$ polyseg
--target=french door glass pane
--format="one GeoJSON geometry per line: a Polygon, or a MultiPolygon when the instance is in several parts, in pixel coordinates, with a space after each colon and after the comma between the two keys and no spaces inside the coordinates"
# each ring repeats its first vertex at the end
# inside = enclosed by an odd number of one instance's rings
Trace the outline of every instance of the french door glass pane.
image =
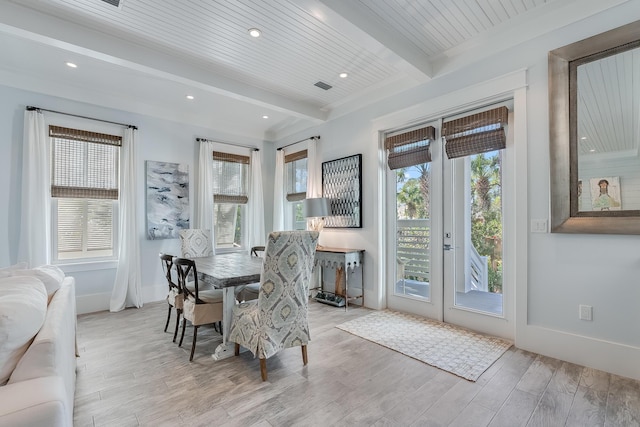
{"type": "Polygon", "coordinates": [[[396,282],[394,294],[400,296],[405,296],[428,300],[430,299],[430,211],[431,163],[425,163],[396,170],[396,282]]]}
{"type": "Polygon", "coordinates": [[[457,282],[455,304],[458,306],[499,315],[503,313],[502,286],[502,250],[503,232],[502,191],[502,150],[468,156],[465,160],[465,192],[464,232],[463,251],[458,251],[457,256],[464,255],[464,260],[457,259],[464,267],[463,281],[457,282]]]}

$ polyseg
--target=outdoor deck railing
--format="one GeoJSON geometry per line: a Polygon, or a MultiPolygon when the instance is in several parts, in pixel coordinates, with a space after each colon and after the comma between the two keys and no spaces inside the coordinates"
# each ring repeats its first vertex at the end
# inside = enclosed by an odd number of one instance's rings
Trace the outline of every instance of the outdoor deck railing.
{"type": "MultiPolygon", "coordinates": [[[[430,242],[430,219],[406,219],[397,221],[397,258],[398,278],[430,283],[430,260],[429,256],[430,242]]],[[[469,240],[469,262],[466,267],[468,282],[465,287],[465,291],[470,290],[488,291],[488,270],[487,257],[479,255],[469,240]]]]}
{"type": "Polygon", "coordinates": [[[430,280],[430,261],[429,257],[430,239],[430,220],[426,219],[413,219],[409,220],[397,220],[397,248],[398,268],[403,270],[403,274],[399,274],[399,278],[419,281],[428,283],[430,280]]]}

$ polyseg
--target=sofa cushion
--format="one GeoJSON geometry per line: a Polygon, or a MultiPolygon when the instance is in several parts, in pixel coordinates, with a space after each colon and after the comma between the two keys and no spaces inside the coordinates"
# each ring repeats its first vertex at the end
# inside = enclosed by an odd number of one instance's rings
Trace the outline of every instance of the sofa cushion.
{"type": "Polygon", "coordinates": [[[43,283],[35,277],[23,276],[15,276],[6,278],[0,278],[0,385],[5,384],[22,356],[26,351],[32,340],[42,326],[46,315],[47,307],[47,294],[43,283]]]}
{"type": "Polygon", "coordinates": [[[61,284],[65,277],[64,272],[56,266],[52,265],[45,265],[30,269],[12,269],[9,274],[12,276],[30,276],[35,277],[41,280],[45,286],[49,301],[55,292],[59,289],[61,284]]]}
{"type": "Polygon", "coordinates": [[[12,276],[13,271],[18,270],[27,269],[28,267],[28,263],[26,262],[19,262],[19,263],[12,265],[8,267],[0,268],[0,278],[12,276]]]}

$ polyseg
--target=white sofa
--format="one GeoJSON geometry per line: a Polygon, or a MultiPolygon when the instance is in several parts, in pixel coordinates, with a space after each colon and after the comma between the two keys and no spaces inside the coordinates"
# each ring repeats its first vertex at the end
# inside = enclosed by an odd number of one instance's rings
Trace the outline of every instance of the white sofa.
{"type": "Polygon", "coordinates": [[[59,288],[53,293],[49,293],[50,301],[47,307],[43,325],[12,371],[7,383],[0,387],[0,426],[73,426],[73,413],[76,377],[76,319],[75,282],[73,277],[64,277],[59,288]]]}

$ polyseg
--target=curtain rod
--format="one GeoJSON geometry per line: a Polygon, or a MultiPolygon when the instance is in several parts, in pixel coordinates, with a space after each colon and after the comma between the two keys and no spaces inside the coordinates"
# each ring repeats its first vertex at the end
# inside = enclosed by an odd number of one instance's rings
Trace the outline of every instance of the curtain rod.
{"type": "Polygon", "coordinates": [[[26,109],[28,111],[44,111],[76,117],[86,119],[103,122],[122,126],[134,129],[134,130],[138,130],[138,127],[133,125],[116,122],[100,119],[79,115],[48,109],[37,107],[31,106],[27,106],[26,109]]]}
{"type": "Polygon", "coordinates": [[[224,142],[211,140],[204,138],[196,138],[197,143],[198,142],[211,142],[240,147],[251,149],[254,151],[260,151],[258,147],[239,144],[224,142]]]}
{"type": "Polygon", "coordinates": [[[320,138],[320,136],[318,134],[317,136],[313,136],[297,141],[291,143],[278,148],[277,147],[277,151],[279,151],[285,148],[310,139],[313,140],[319,140],[320,138]]]}

